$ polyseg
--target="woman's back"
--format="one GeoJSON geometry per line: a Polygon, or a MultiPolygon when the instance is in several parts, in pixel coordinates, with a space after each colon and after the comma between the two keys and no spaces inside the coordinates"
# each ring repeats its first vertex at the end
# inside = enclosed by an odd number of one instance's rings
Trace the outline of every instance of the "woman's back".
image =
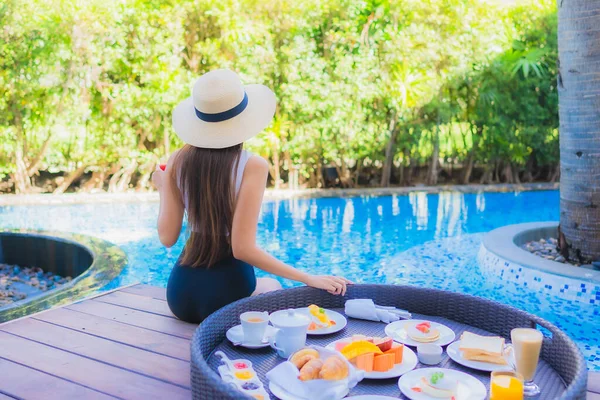
{"type": "Polygon", "coordinates": [[[175,132],[186,145],[170,157],[165,169],[157,168],[152,179],[160,193],[160,208],[158,220],[159,239],[167,247],[173,246],[180,237],[183,218],[187,214],[188,228],[186,244],[171,274],[167,287],[167,300],[172,311],[178,318],[191,322],[199,322],[218,308],[244,297],[282,288],[280,283],[271,278],[256,279],[253,266],[274,274],[338,294],[344,294],[347,281],[342,278],[326,276],[313,276],[282,263],[257,246],[256,239],[259,214],[269,171],[268,161],[242,150],[243,142],[263,130],[270,122],[275,112],[276,102],[274,92],[262,85],[244,85],[233,71],[217,70],[205,74],[195,82],[191,97],[178,104],[173,113],[173,127],[175,132]]]}
{"type": "MultiPolygon", "coordinates": [[[[235,200],[238,197],[242,182],[243,178],[244,171],[248,161],[253,154],[246,150],[241,150],[241,151],[237,165],[234,165],[232,169],[232,180],[235,200]]],[[[184,204],[184,207],[187,212],[188,209],[188,201],[187,197],[183,195],[182,188],[181,179],[181,175],[178,169],[176,173],[177,178],[176,179],[177,187],[179,191],[184,204]]],[[[202,228],[198,227],[191,230],[197,232],[202,232],[202,228]]],[[[200,176],[198,179],[202,179],[200,176]]],[[[191,194],[192,196],[195,194],[191,194]]]]}

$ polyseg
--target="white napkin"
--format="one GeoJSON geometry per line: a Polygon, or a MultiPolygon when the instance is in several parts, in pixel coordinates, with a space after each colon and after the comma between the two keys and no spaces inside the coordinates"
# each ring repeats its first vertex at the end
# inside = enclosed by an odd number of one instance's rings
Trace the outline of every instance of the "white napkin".
{"type": "Polygon", "coordinates": [[[379,322],[389,323],[403,319],[411,319],[412,317],[411,313],[405,310],[401,310],[393,307],[381,306],[376,305],[371,299],[354,299],[352,300],[347,300],[345,304],[345,311],[346,315],[353,318],[362,319],[379,322]]]}
{"type": "MultiPolygon", "coordinates": [[[[299,371],[291,362],[285,361],[274,368],[266,374],[268,380],[282,388],[287,392],[298,398],[308,400],[328,400],[341,399],[346,394],[347,390],[352,388],[364,378],[364,372],[356,369],[348,362],[350,374],[347,379],[335,381],[327,381],[319,379],[308,381],[300,381],[298,378],[299,371]]],[[[313,348],[317,349],[323,359],[335,354],[342,358],[341,354],[321,347],[314,346],[313,348]]]]}

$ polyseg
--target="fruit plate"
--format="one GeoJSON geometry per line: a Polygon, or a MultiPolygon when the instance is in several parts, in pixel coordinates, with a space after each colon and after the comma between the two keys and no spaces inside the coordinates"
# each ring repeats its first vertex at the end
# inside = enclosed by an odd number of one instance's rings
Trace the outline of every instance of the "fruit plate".
{"type": "Polygon", "coordinates": [[[460,349],[460,340],[450,344],[447,348],[447,353],[450,358],[457,363],[462,365],[473,369],[487,372],[500,371],[508,371],[512,370],[511,365],[512,360],[507,357],[512,357],[512,353],[504,355],[507,361],[507,365],[503,365],[485,362],[468,360],[464,358],[460,349]]]}
{"type": "Polygon", "coordinates": [[[436,398],[425,393],[413,390],[421,387],[420,381],[422,377],[426,377],[435,372],[442,372],[448,378],[457,382],[456,393],[454,396],[455,400],[485,400],[487,393],[485,386],[479,380],[468,374],[455,370],[439,368],[421,368],[407,373],[400,378],[398,382],[398,386],[403,394],[412,400],[431,400],[436,398]]]}
{"type": "MultiPolygon", "coordinates": [[[[269,385],[269,389],[273,395],[277,398],[281,400],[303,400],[303,398],[294,395],[286,390],[280,386],[270,381],[269,385]]],[[[330,400],[338,400],[343,398],[348,395],[350,389],[346,388],[337,396],[330,400]]]]}
{"type": "MultiPolygon", "coordinates": [[[[332,321],[336,324],[326,328],[322,328],[314,330],[310,330],[306,333],[309,335],[326,335],[338,332],[345,328],[347,324],[347,319],[343,315],[338,312],[327,309],[323,309],[331,321],[332,321]]],[[[312,321],[312,316],[307,308],[302,308],[295,310],[298,312],[308,316],[312,321]]]]}
{"type": "Polygon", "coordinates": [[[446,345],[454,341],[455,337],[454,331],[448,327],[442,324],[436,322],[423,320],[401,320],[388,324],[385,328],[385,333],[394,339],[394,340],[409,346],[415,347],[419,345],[419,344],[428,343],[436,344],[442,346],[446,345]],[[432,329],[437,329],[440,334],[436,341],[420,342],[413,339],[409,336],[407,329],[423,323],[429,323],[432,329]]]}
{"type": "MultiPolygon", "coordinates": [[[[415,368],[418,362],[416,354],[410,349],[406,345],[403,348],[403,354],[402,363],[398,364],[395,364],[393,368],[388,371],[384,372],[365,372],[365,379],[387,379],[399,377],[415,368]]],[[[328,349],[335,350],[335,343],[349,339],[345,338],[335,341],[331,343],[326,346],[328,349]]],[[[394,342],[395,345],[400,345],[400,343],[394,342]]]]}

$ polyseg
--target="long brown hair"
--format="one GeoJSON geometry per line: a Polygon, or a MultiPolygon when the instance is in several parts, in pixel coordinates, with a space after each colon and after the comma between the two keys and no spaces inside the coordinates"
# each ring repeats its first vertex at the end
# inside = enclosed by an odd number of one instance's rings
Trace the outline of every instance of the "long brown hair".
{"type": "Polygon", "coordinates": [[[210,267],[223,258],[232,254],[231,247],[231,236],[235,203],[234,181],[242,149],[242,144],[222,149],[199,148],[186,144],[178,153],[174,163],[177,181],[186,205],[188,238],[183,251],[181,262],[184,265],[197,267],[202,266],[210,267]]]}

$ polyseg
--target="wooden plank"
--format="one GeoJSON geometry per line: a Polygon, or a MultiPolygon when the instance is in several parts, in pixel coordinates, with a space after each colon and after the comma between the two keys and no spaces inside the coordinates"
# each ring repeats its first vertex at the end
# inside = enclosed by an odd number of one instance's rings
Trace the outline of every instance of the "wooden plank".
{"type": "Polygon", "coordinates": [[[176,318],[170,310],[166,301],[134,294],[118,291],[120,292],[115,292],[99,297],[93,300],[121,306],[161,315],[172,318],[176,318]]]}
{"type": "Polygon", "coordinates": [[[110,304],[92,301],[74,304],[65,308],[82,312],[120,322],[173,335],[179,337],[187,339],[191,339],[193,333],[197,326],[176,319],[148,313],[110,304]]]}
{"type": "Polygon", "coordinates": [[[133,284],[125,286],[94,294],[83,299],[78,300],[73,303],[69,303],[57,306],[49,309],[45,309],[38,312],[34,313],[18,318],[0,323],[0,328],[4,325],[16,322],[21,320],[25,320],[53,310],[60,309],[72,304],[85,301],[114,292],[115,291],[119,291],[130,287],[138,284],[133,284]]]}
{"type": "Polygon", "coordinates": [[[190,345],[189,340],[158,332],[126,324],[89,314],[83,313],[77,311],[61,308],[50,312],[38,315],[35,319],[48,322],[87,333],[146,350],[188,361],[190,360],[190,345]]]}
{"type": "Polygon", "coordinates": [[[3,327],[2,330],[19,336],[96,360],[121,368],[129,370],[185,387],[190,387],[190,372],[189,362],[175,359],[86,334],[38,320],[30,319],[3,327]]]}
{"type": "Polygon", "coordinates": [[[123,288],[119,291],[140,295],[166,301],[166,289],[164,288],[142,284],[139,284],[125,288],[123,288]]]}
{"type": "MultiPolygon", "coordinates": [[[[103,400],[114,399],[113,397],[54,376],[12,362],[4,359],[0,359],[0,371],[2,371],[2,377],[0,380],[0,391],[16,398],[29,399],[42,398],[48,400],[79,399],[103,400]]],[[[11,398],[7,396],[3,397],[0,394],[0,399],[11,398]]]]}
{"type": "Polygon", "coordinates": [[[7,359],[74,382],[103,392],[117,397],[131,399],[189,399],[191,395],[190,390],[164,382],[92,360],[3,332],[0,332],[0,357],[7,359]]]}

